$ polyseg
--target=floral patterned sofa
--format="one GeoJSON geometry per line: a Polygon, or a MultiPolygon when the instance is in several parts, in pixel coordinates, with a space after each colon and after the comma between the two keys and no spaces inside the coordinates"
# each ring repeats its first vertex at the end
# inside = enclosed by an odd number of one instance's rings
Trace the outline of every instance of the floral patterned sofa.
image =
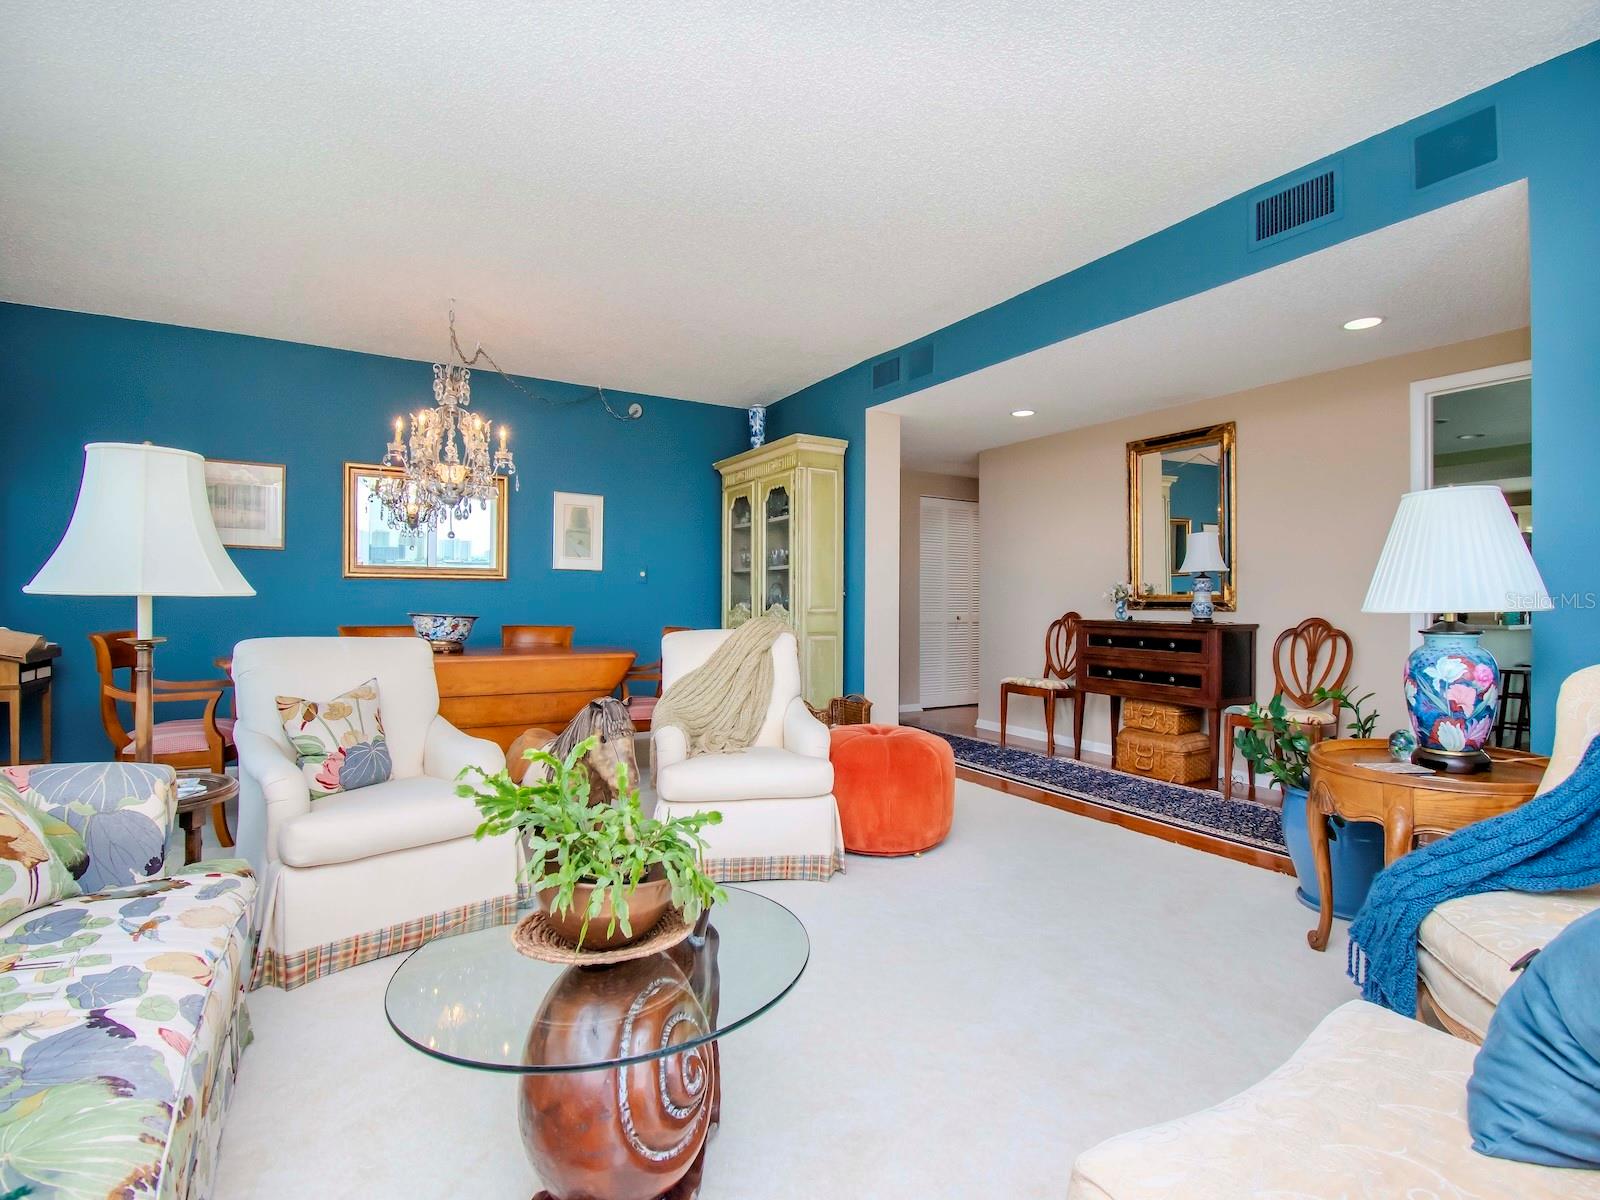
{"type": "MultiPolygon", "coordinates": [[[[198,1198],[209,1196],[220,1136],[240,1054],[250,1038],[242,987],[249,971],[256,880],[244,861],[220,859],[35,908],[0,925],[0,1196],[26,1196],[34,1200],[104,1200],[109,1197],[198,1198]]],[[[176,801],[172,769],[157,765],[104,763],[33,768],[32,773],[71,809],[73,825],[123,832],[134,824],[132,810],[164,796],[169,832],[176,801]]],[[[0,787],[28,789],[29,772],[12,770],[0,779],[0,787]]]]}

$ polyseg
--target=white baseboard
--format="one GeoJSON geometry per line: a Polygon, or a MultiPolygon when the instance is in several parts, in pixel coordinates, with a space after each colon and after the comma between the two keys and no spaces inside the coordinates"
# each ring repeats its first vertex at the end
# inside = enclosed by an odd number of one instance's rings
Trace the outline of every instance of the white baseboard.
{"type": "MultiPolygon", "coordinates": [[[[1042,744],[1046,741],[1045,732],[1042,728],[1034,728],[1008,721],[1007,734],[1009,739],[1023,738],[1042,744]]],[[[1108,743],[1093,741],[1084,741],[1082,750],[1112,757],[1112,748],[1108,743]]],[[[1064,735],[1058,725],[1056,736],[1056,749],[1061,750],[1072,750],[1070,723],[1064,735]]],[[[975,722],[976,728],[999,734],[999,722],[981,719],[975,722]]],[[[1248,775],[1246,770],[1236,765],[1233,773],[1235,781],[1242,785],[1248,785],[1248,775]]],[[[1257,788],[1272,786],[1270,776],[1257,776],[1257,788]]]]}
{"type": "Polygon", "coordinates": [[[898,711],[902,714],[913,713],[919,713],[924,710],[920,704],[901,704],[898,711]]]}
{"type": "MultiPolygon", "coordinates": [[[[1046,740],[1045,730],[1031,727],[1008,721],[1007,734],[1009,739],[1022,738],[1043,744],[1046,740]]],[[[1058,725],[1056,736],[1056,748],[1071,750],[1072,746],[1070,720],[1064,734],[1058,725]]],[[[1109,744],[1095,741],[1084,741],[1083,750],[1110,756],[1111,748],[1109,744]]],[[[980,719],[975,723],[977,728],[999,734],[999,722],[980,719]]]]}

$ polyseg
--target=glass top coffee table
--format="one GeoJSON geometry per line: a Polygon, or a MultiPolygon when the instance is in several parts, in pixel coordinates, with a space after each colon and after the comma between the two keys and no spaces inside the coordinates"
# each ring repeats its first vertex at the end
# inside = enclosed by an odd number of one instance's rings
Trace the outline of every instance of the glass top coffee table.
{"type": "Polygon", "coordinates": [[[530,1158],[546,1187],[534,1200],[686,1200],[699,1190],[707,1135],[720,1116],[719,1038],[755,1019],[786,996],[805,969],[810,947],[804,926],[787,908],[757,893],[729,886],[726,900],[702,916],[694,935],[668,950],[628,962],[596,967],[562,966],[525,957],[512,946],[510,925],[437,939],[415,950],[398,968],[384,996],[387,1018],[400,1037],[422,1052],[461,1066],[522,1074],[518,1119],[530,1158]]]}

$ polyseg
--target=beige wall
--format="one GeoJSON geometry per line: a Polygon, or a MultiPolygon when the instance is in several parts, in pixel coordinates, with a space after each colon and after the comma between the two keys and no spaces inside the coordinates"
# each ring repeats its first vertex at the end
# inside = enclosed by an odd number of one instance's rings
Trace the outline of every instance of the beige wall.
{"type": "Polygon", "coordinates": [[[920,694],[919,664],[920,660],[920,497],[929,496],[977,501],[979,497],[979,482],[976,478],[903,470],[900,475],[899,686],[900,705],[904,708],[918,706],[920,694]]]}
{"type": "MultiPolygon", "coordinates": [[[[1528,358],[1529,332],[1522,330],[1295,380],[988,451],[980,455],[982,557],[981,722],[998,721],[998,681],[1007,674],[1039,672],[1045,626],[1066,610],[1104,619],[1112,614],[1104,591],[1127,576],[1125,442],[1231,420],[1237,423],[1238,571],[1239,610],[1218,618],[1259,624],[1257,692],[1263,700],[1272,693],[1271,644],[1280,631],[1311,615],[1323,616],[1351,634],[1355,648],[1351,682],[1377,694],[1380,735],[1406,723],[1398,678],[1412,636],[1406,616],[1361,614],[1360,607],[1400,495],[1410,487],[1409,384],[1419,380],[1528,358]]],[[[1085,748],[1108,742],[1106,701],[1091,696],[1086,713],[1085,748]]],[[[1043,730],[1037,702],[1012,704],[1011,727],[1043,730]]],[[[1063,704],[1056,733],[1070,742],[1069,708],[1063,704]]]]}

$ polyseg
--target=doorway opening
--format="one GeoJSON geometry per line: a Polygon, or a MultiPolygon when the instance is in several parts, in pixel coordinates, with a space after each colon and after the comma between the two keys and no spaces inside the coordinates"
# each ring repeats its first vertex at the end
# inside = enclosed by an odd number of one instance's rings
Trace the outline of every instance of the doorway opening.
{"type": "MultiPolygon", "coordinates": [[[[1412,387],[1413,488],[1489,483],[1501,489],[1531,550],[1533,534],[1531,363],[1524,361],[1457,375],[1421,381],[1412,387]]],[[[1490,744],[1526,751],[1532,742],[1530,697],[1534,661],[1530,611],[1459,614],[1460,618],[1482,631],[1481,644],[1493,654],[1501,669],[1501,704],[1490,744]]],[[[1415,629],[1432,622],[1436,614],[1416,614],[1415,629]]]]}

